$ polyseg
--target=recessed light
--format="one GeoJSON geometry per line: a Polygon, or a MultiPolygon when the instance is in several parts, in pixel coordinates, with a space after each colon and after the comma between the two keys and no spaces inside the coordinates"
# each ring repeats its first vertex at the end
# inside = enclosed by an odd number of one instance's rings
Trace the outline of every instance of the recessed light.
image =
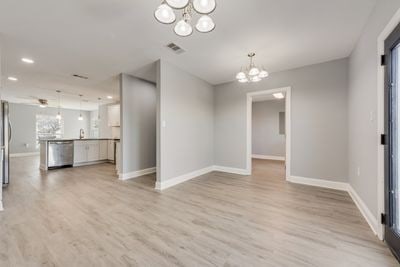
{"type": "Polygon", "coordinates": [[[10,77],[12,76],[8,77],[8,80],[13,81],[17,81],[19,80],[15,77],[10,77]]]}
{"type": "Polygon", "coordinates": [[[113,99],[113,97],[111,96],[107,96],[108,99],[113,99]]]}
{"type": "Polygon", "coordinates": [[[277,99],[281,99],[285,98],[284,94],[282,93],[276,93],[272,95],[277,99]]]}
{"type": "Polygon", "coordinates": [[[35,61],[29,58],[22,58],[21,61],[25,62],[23,63],[33,64],[34,62],[35,61]]]}

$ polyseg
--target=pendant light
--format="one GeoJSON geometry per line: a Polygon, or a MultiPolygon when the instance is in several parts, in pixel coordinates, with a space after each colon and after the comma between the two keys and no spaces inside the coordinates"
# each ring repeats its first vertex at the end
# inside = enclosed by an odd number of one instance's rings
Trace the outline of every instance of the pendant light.
{"type": "Polygon", "coordinates": [[[175,22],[176,18],[175,14],[172,9],[169,5],[168,6],[164,0],[159,7],[158,7],[154,13],[155,18],[161,23],[166,24],[170,24],[174,22],[175,22]]]}
{"type": "Polygon", "coordinates": [[[100,114],[100,112],[101,98],[98,98],[98,121],[102,120],[101,119],[100,114]]]}
{"type": "Polygon", "coordinates": [[[193,29],[191,25],[189,23],[191,19],[190,10],[186,8],[185,9],[182,19],[177,23],[174,29],[174,31],[177,35],[182,37],[186,37],[192,34],[193,33],[193,29]]]}
{"type": "Polygon", "coordinates": [[[82,110],[82,96],[84,96],[80,94],[79,96],[80,98],[80,114],[78,118],[79,121],[83,121],[82,110]]]}
{"type": "Polygon", "coordinates": [[[58,112],[56,116],[57,119],[60,120],[62,119],[61,113],[61,109],[60,100],[61,102],[60,97],[61,92],[60,90],[56,90],[56,91],[58,95],[58,112]]]}
{"type": "Polygon", "coordinates": [[[248,56],[250,58],[250,62],[249,66],[245,68],[241,68],[241,71],[236,75],[236,79],[241,83],[254,82],[258,82],[265,78],[269,76],[268,72],[264,69],[264,67],[260,68],[255,65],[253,61],[254,56],[255,58],[255,53],[249,53],[248,56]]]}
{"type": "Polygon", "coordinates": [[[196,29],[200,32],[205,33],[211,32],[215,27],[215,24],[211,18],[207,15],[203,15],[198,21],[196,25],[196,29]]]}
{"type": "Polygon", "coordinates": [[[190,23],[193,18],[196,14],[200,14],[199,18],[194,26],[198,32],[202,33],[206,33],[210,32],[214,30],[216,26],[209,14],[213,12],[216,8],[216,0],[163,0],[160,6],[155,10],[154,15],[157,21],[164,24],[170,24],[176,22],[176,16],[173,10],[178,10],[182,13],[182,17],[176,24],[174,28],[174,32],[179,36],[184,37],[190,36],[193,32],[193,27],[190,23]]]}
{"type": "Polygon", "coordinates": [[[166,0],[166,3],[171,7],[175,9],[182,9],[186,7],[189,3],[189,0],[166,0]]]}
{"type": "Polygon", "coordinates": [[[215,10],[216,6],[216,1],[214,0],[193,0],[193,6],[196,12],[200,14],[207,14],[211,13],[215,10]]]}

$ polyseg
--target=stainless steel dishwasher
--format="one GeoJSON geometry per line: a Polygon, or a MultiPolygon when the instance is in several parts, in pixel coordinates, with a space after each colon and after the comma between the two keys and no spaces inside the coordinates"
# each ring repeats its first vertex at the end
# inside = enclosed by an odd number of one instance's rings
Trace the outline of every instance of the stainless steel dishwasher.
{"type": "Polygon", "coordinates": [[[74,142],[72,141],[59,141],[53,140],[55,141],[48,141],[48,168],[58,168],[71,166],[73,165],[74,153],[74,142]]]}

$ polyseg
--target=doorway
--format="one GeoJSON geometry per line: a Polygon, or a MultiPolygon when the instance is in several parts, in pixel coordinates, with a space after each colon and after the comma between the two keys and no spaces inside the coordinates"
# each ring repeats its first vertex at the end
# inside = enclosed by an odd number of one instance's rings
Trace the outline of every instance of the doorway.
{"type": "Polygon", "coordinates": [[[400,258],[400,153],[400,77],[400,25],[398,25],[385,41],[385,56],[386,60],[385,83],[385,162],[385,216],[384,220],[385,228],[385,240],[397,258],[400,258]]]}
{"type": "Polygon", "coordinates": [[[247,93],[247,161],[246,172],[250,174],[252,173],[252,162],[253,158],[259,158],[273,160],[285,160],[285,176],[287,181],[290,177],[291,147],[291,87],[283,87],[285,88],[280,88],[262,91],[247,93]],[[273,149],[270,142],[263,142],[262,147],[254,148],[257,144],[259,138],[255,135],[253,135],[253,106],[259,106],[261,102],[268,101],[280,100],[284,107],[278,108],[283,110],[281,111],[275,110],[271,116],[275,116],[271,119],[274,124],[272,129],[267,129],[276,132],[274,136],[275,140],[275,147],[273,149]],[[281,145],[277,145],[276,142],[284,138],[283,151],[281,145]]]}

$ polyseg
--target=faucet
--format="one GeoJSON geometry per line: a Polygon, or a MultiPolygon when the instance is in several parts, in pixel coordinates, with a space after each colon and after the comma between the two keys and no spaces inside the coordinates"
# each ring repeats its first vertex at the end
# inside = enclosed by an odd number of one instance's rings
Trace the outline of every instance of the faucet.
{"type": "Polygon", "coordinates": [[[80,129],[80,133],[79,138],[82,139],[84,138],[84,129],[80,129]]]}

